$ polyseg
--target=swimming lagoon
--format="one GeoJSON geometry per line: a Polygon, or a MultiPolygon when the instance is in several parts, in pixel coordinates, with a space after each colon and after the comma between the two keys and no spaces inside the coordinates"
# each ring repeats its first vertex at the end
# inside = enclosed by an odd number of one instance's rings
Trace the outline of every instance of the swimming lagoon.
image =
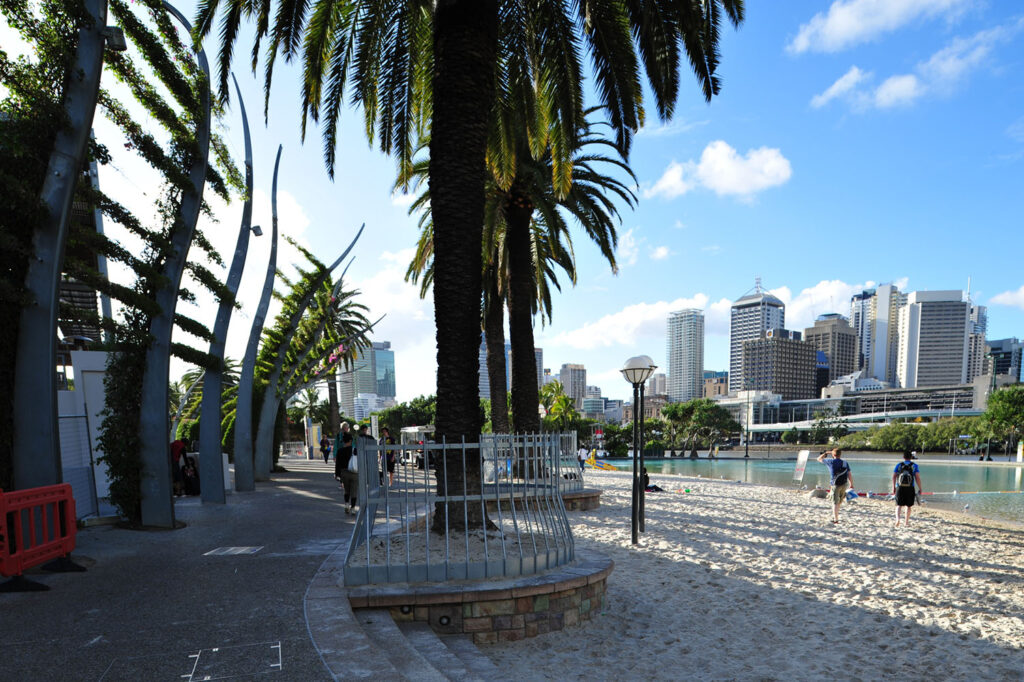
{"type": "MultiPolygon", "coordinates": [[[[935,460],[926,457],[918,460],[925,493],[935,493],[924,497],[925,505],[965,512],[972,515],[1024,524],[1024,465],[1004,462],[1000,463],[935,460]]],[[[665,474],[739,481],[756,484],[790,488],[829,487],[828,469],[815,461],[816,451],[809,456],[802,482],[793,481],[797,452],[781,450],[764,459],[692,459],[686,458],[646,459],[645,464],[652,478],[665,474]]],[[[893,468],[902,458],[895,453],[872,453],[868,455],[854,453],[849,457],[856,491],[886,493],[890,491],[893,468]]],[[[620,469],[631,470],[631,460],[605,460],[620,469]]],[[[765,457],[764,452],[758,452],[757,457],[765,457]]]]}

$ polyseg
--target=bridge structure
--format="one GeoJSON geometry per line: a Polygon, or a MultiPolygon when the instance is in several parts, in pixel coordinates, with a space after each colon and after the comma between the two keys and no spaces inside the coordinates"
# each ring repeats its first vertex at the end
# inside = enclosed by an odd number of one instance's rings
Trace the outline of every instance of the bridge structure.
{"type": "MultiPolygon", "coordinates": [[[[885,426],[894,422],[925,423],[948,417],[969,417],[980,416],[985,410],[967,408],[954,410],[944,409],[922,409],[859,413],[842,415],[838,415],[834,418],[841,422],[851,431],[863,431],[875,427],[885,426]],[[916,422],[919,417],[922,422],[916,422]]],[[[750,433],[770,433],[791,430],[809,430],[815,428],[817,421],[816,416],[808,419],[793,421],[783,421],[772,423],[752,423],[749,427],[750,433]]]]}

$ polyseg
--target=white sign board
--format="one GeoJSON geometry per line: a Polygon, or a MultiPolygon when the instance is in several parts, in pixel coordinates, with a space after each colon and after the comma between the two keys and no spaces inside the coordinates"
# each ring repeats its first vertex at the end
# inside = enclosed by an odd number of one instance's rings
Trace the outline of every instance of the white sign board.
{"type": "Polygon", "coordinates": [[[1016,459],[1018,463],[1024,462],[1024,439],[1018,443],[1016,459]]]}
{"type": "Polygon", "coordinates": [[[808,450],[801,450],[798,454],[793,481],[802,481],[810,451],[808,450]]]}

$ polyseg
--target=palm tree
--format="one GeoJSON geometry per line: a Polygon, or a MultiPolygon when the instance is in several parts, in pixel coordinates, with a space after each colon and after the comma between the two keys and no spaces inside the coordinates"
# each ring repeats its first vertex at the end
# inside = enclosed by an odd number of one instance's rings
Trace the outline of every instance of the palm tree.
{"type": "Polygon", "coordinates": [[[558,380],[554,380],[541,387],[540,392],[540,404],[545,410],[549,414],[556,400],[559,396],[565,395],[563,384],[558,380]]]}
{"type": "Polygon", "coordinates": [[[546,276],[534,254],[534,246],[540,238],[552,243],[549,251],[572,258],[568,227],[561,209],[571,215],[590,239],[596,242],[613,271],[617,271],[614,250],[617,240],[615,222],[619,215],[614,196],[632,207],[636,197],[626,184],[603,171],[605,165],[622,172],[635,182],[635,177],[621,158],[622,150],[593,132],[596,125],[588,124],[578,137],[578,145],[571,150],[572,184],[562,193],[553,179],[556,158],[549,150],[538,159],[520,154],[515,175],[499,195],[499,209],[504,222],[508,254],[508,300],[510,339],[512,347],[512,412],[517,432],[539,431],[537,370],[534,349],[533,318],[540,304],[546,304],[547,318],[551,316],[550,299],[546,276]],[[612,148],[619,157],[604,155],[602,147],[612,148]],[[569,246],[568,250],[561,246],[563,238],[569,246]]]}
{"type": "MultiPolygon", "coordinates": [[[[539,157],[550,139],[558,188],[567,191],[571,170],[564,161],[583,120],[583,63],[580,46],[585,45],[595,71],[596,89],[623,151],[643,119],[639,66],[642,60],[661,118],[670,118],[677,94],[680,52],[685,53],[708,101],[720,86],[717,74],[719,30],[723,13],[736,26],[743,20],[743,0],[596,0],[568,4],[563,0],[541,0],[530,4],[504,0],[314,0],[310,3],[284,3],[272,13],[273,0],[203,0],[196,21],[198,38],[209,34],[221,7],[220,93],[225,98],[234,46],[243,17],[258,22],[252,54],[255,68],[263,39],[268,39],[264,88],[268,99],[277,54],[289,60],[301,55],[304,71],[303,130],[308,116],[323,123],[325,157],[333,175],[338,120],[345,95],[363,109],[367,135],[398,160],[400,175],[409,169],[416,140],[430,134],[431,213],[435,222],[434,302],[438,356],[436,433],[441,436],[475,442],[480,429],[476,368],[481,290],[481,245],[487,175],[486,162],[491,113],[500,91],[503,101],[524,100],[539,157]]],[[[479,471],[471,468],[465,481],[455,472],[448,488],[456,493],[479,487],[479,471]]],[[[469,521],[473,527],[482,523],[482,514],[469,521]]]]}
{"type": "MultiPolygon", "coordinates": [[[[588,123],[577,147],[570,150],[573,182],[563,194],[555,187],[555,158],[549,149],[535,160],[525,149],[518,155],[515,172],[507,179],[497,174],[497,163],[488,163],[496,174],[487,184],[484,235],[486,261],[485,266],[484,326],[492,388],[492,406],[495,411],[495,381],[504,386],[503,320],[492,304],[498,296],[508,305],[512,354],[512,414],[516,432],[534,432],[539,430],[537,366],[534,351],[533,321],[535,314],[552,319],[551,287],[560,289],[555,268],[560,267],[575,285],[576,277],[572,240],[562,209],[569,213],[598,246],[615,273],[617,269],[614,253],[618,212],[614,196],[632,207],[636,196],[625,183],[604,171],[606,165],[636,181],[615,145],[594,132],[602,123],[588,123]],[[490,360],[495,354],[501,358],[500,374],[490,360]],[[604,153],[605,147],[615,151],[615,157],[604,153]]],[[[413,281],[423,274],[422,295],[432,275],[432,222],[426,212],[429,206],[427,190],[414,201],[409,212],[425,211],[420,217],[421,237],[417,253],[406,274],[413,281]]],[[[415,187],[423,186],[427,167],[422,160],[413,165],[412,182],[415,187]]],[[[495,149],[488,158],[500,157],[503,150],[495,149]]]]}

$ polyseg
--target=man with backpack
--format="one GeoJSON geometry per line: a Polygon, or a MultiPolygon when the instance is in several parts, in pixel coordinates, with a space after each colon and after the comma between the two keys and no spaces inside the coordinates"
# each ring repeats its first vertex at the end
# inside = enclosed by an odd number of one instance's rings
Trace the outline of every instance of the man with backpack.
{"type": "Polygon", "coordinates": [[[896,517],[895,528],[900,526],[900,511],[905,508],[905,525],[909,526],[912,507],[915,503],[916,495],[923,491],[917,463],[912,461],[913,453],[906,449],[903,453],[903,461],[897,464],[892,475],[893,492],[896,500],[896,517]],[[915,493],[915,482],[917,491],[915,493]]]}
{"type": "Polygon", "coordinates": [[[830,451],[824,451],[819,454],[817,461],[826,465],[830,471],[830,496],[833,506],[833,523],[838,524],[839,508],[846,497],[846,493],[853,485],[853,476],[848,463],[841,458],[841,449],[835,448],[830,451]]]}

